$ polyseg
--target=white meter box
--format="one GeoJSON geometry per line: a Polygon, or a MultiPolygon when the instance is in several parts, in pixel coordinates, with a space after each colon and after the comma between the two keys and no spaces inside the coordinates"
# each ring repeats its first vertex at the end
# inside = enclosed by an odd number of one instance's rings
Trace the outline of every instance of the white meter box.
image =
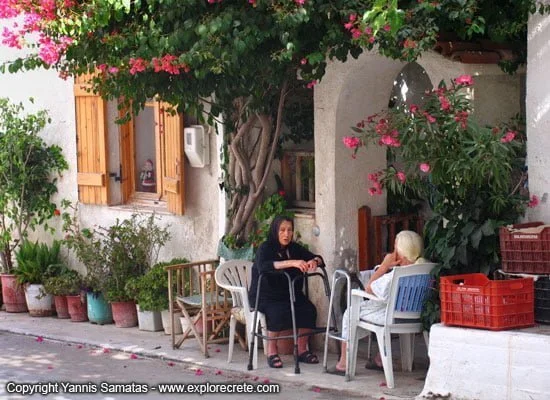
{"type": "Polygon", "coordinates": [[[184,147],[185,153],[192,167],[196,167],[200,168],[210,164],[209,136],[202,125],[192,125],[192,126],[184,128],[184,147]]]}

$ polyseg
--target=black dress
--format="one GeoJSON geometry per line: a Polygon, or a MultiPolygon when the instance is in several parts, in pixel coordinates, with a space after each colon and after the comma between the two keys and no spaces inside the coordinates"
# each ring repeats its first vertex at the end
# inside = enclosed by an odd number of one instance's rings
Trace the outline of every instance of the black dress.
{"type": "MultiPolygon", "coordinates": [[[[267,330],[275,332],[292,329],[292,319],[288,281],[284,273],[278,274],[266,274],[262,279],[258,310],[266,315],[267,330]]],[[[274,271],[274,262],[295,259],[308,261],[317,256],[297,243],[291,242],[286,249],[277,248],[268,242],[264,242],[258,249],[252,269],[252,276],[251,285],[248,293],[251,307],[255,307],[256,292],[260,273],[274,271]]],[[[306,296],[303,291],[303,277],[295,281],[295,304],[296,328],[314,328],[316,324],[316,308],[306,296]]],[[[304,275],[298,268],[287,268],[279,271],[286,271],[292,278],[304,275]]]]}

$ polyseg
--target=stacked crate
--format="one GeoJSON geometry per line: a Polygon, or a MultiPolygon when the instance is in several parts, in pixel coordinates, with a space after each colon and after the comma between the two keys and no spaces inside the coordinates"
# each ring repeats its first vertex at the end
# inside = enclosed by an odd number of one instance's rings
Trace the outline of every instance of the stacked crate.
{"type": "Polygon", "coordinates": [[[541,222],[530,222],[532,223],[518,224],[508,227],[504,227],[500,228],[500,243],[502,271],[512,274],[523,274],[532,275],[536,280],[534,287],[535,304],[534,304],[535,322],[550,324],[550,225],[546,225],[541,222]]]}

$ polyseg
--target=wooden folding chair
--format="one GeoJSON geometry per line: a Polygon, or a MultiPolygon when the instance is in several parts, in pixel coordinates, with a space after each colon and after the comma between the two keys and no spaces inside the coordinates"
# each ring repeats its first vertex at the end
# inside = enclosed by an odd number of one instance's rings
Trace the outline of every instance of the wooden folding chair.
{"type": "Polygon", "coordinates": [[[188,322],[183,332],[183,336],[176,341],[176,336],[173,328],[171,335],[173,349],[179,348],[188,337],[195,336],[205,356],[209,357],[207,344],[228,341],[228,337],[224,337],[226,328],[230,320],[232,304],[230,293],[216,284],[215,277],[215,271],[218,265],[218,260],[203,261],[185,264],[178,264],[165,267],[168,274],[169,302],[172,327],[175,323],[175,313],[181,310],[183,321],[188,322]],[[202,332],[197,328],[196,323],[202,319],[202,332]]]}

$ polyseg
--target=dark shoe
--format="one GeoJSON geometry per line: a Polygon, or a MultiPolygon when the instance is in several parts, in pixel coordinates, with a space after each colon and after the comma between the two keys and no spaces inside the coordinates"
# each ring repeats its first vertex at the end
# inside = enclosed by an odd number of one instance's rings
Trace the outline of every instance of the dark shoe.
{"type": "Polygon", "coordinates": [[[368,360],[365,366],[366,369],[374,370],[383,371],[383,366],[381,366],[377,365],[374,361],[370,360],[368,360]]]}
{"type": "Polygon", "coordinates": [[[341,376],[345,376],[345,371],[343,371],[339,370],[335,368],[333,369],[327,370],[327,373],[334,375],[341,376]]]}
{"type": "Polygon", "coordinates": [[[298,357],[298,361],[303,363],[310,364],[318,364],[319,362],[317,355],[313,354],[311,351],[307,350],[299,355],[298,357]]]}
{"type": "Polygon", "coordinates": [[[269,367],[274,368],[282,368],[283,366],[282,361],[279,355],[277,354],[273,354],[275,355],[268,356],[267,361],[269,367]]]}

